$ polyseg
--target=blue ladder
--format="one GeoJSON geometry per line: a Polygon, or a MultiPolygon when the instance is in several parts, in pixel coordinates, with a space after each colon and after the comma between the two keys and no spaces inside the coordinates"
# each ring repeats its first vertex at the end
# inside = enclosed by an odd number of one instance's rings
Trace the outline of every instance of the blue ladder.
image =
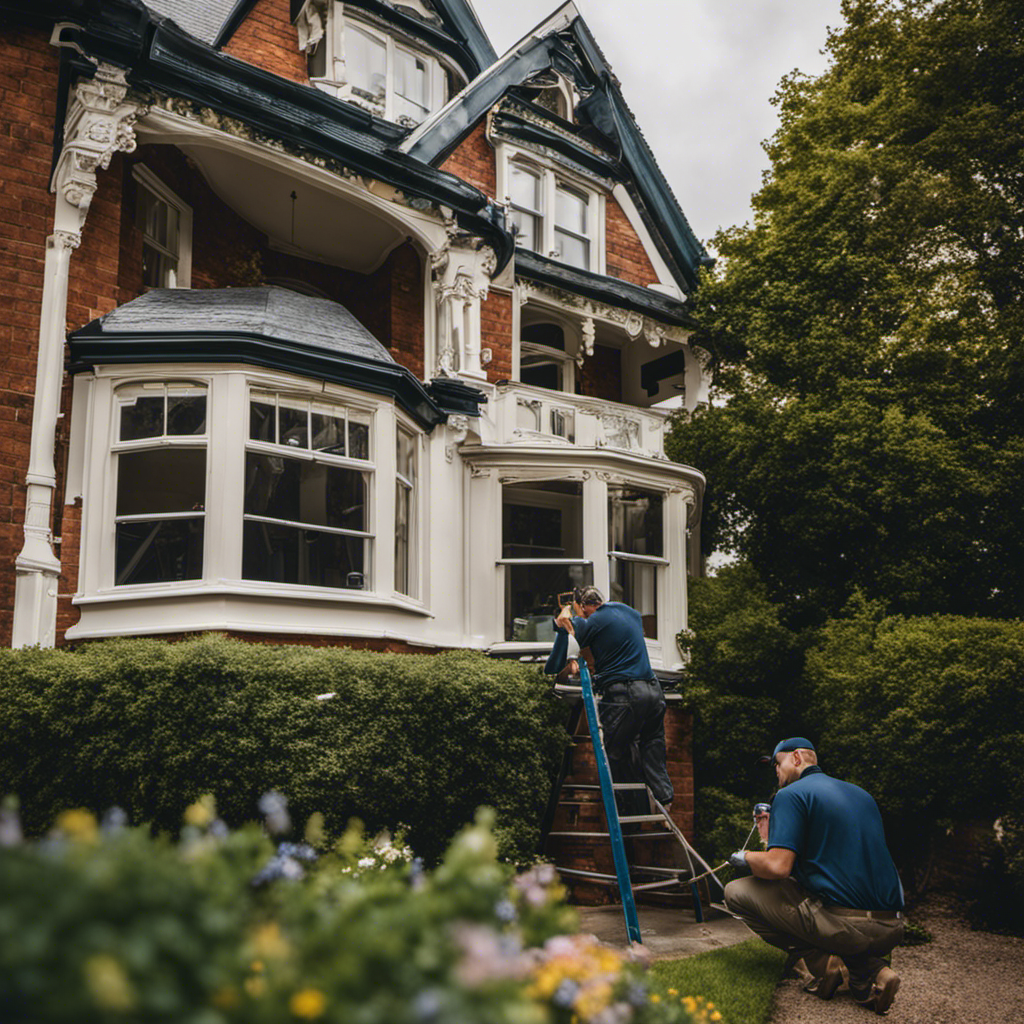
{"type": "Polygon", "coordinates": [[[588,666],[582,657],[579,661],[583,697],[594,756],[596,761],[603,804],[609,834],[619,891],[624,913],[627,933],[630,942],[642,943],[633,891],[623,837],[608,760],[601,738],[596,704],[588,666]]]}

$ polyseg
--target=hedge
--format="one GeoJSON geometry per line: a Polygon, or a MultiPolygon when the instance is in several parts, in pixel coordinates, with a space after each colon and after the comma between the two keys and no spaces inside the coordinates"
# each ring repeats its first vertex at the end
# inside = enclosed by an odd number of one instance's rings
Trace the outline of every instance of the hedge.
{"type": "Polygon", "coordinates": [[[468,652],[427,655],[380,654],[343,649],[249,644],[213,634],[177,643],[134,639],[103,641],[75,651],[32,649],[0,652],[0,791],[19,795],[26,831],[39,835],[68,807],[86,807],[99,814],[112,805],[123,807],[131,821],[176,833],[182,807],[208,792],[215,795],[222,816],[231,827],[256,818],[258,796],[271,789],[287,794],[296,821],[323,812],[328,833],[339,834],[353,815],[374,829],[405,824],[410,842],[421,856],[435,861],[455,833],[483,803],[496,808],[502,854],[515,859],[529,858],[539,835],[539,824],[566,740],[563,709],[537,669],[468,652]]]}

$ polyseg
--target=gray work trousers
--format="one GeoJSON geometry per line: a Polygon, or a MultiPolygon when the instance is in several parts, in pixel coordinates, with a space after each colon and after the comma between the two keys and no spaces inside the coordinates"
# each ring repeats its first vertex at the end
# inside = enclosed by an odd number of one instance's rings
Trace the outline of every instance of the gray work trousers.
{"type": "Polygon", "coordinates": [[[865,917],[841,916],[830,912],[827,905],[801,888],[794,879],[768,880],[752,877],[744,877],[728,883],[725,889],[725,901],[728,909],[768,943],[789,953],[792,961],[802,957],[813,975],[820,977],[824,974],[829,955],[838,955],[847,967],[851,991],[855,998],[867,998],[876,975],[885,964],[884,958],[903,938],[904,924],[902,919],[881,920],[865,917]]]}

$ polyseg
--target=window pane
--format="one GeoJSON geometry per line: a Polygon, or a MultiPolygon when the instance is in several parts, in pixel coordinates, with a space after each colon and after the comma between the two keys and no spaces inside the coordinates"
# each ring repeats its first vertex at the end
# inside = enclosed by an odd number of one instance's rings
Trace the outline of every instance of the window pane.
{"type": "Polygon", "coordinates": [[[137,396],[131,404],[126,403],[121,405],[121,413],[119,439],[125,441],[162,436],[164,432],[164,396],[162,392],[151,396],[137,396]]]}
{"type": "MultiPolygon", "coordinates": [[[[522,383],[554,390],[562,390],[562,363],[549,361],[535,356],[533,357],[524,357],[521,363],[520,378],[522,383]]],[[[539,429],[539,425],[529,429],[539,429]]]]}
{"type": "Polygon", "coordinates": [[[509,194],[514,205],[536,212],[541,212],[540,191],[540,175],[512,161],[509,165],[509,194]]]}
{"type": "Polygon", "coordinates": [[[201,448],[162,448],[145,451],[118,454],[118,475],[116,513],[118,516],[203,510],[205,503],[206,450],[201,448]]]}
{"type": "Polygon", "coordinates": [[[396,113],[408,115],[419,122],[430,110],[430,81],[428,64],[424,59],[397,47],[395,53],[395,89],[396,97],[404,102],[396,104],[396,113]]]}
{"type": "Polygon", "coordinates": [[[416,447],[415,438],[400,429],[397,434],[396,454],[397,458],[397,471],[410,482],[415,482],[416,474],[416,447]]]}
{"type": "Polygon", "coordinates": [[[587,234],[587,202],[586,197],[563,186],[558,186],[556,190],[556,203],[555,220],[556,226],[567,229],[578,234],[587,234]]]}
{"type": "Polygon", "coordinates": [[[340,455],[345,455],[345,422],[343,416],[334,415],[332,410],[319,407],[314,405],[312,411],[312,427],[313,433],[312,446],[314,450],[340,455]]]}
{"type": "Polygon", "coordinates": [[[260,515],[292,522],[364,531],[366,527],[367,482],[365,474],[350,469],[251,452],[246,452],[246,487],[243,510],[249,514],[260,515]]]}
{"type": "Polygon", "coordinates": [[[652,638],[657,638],[657,574],[658,566],[648,563],[641,563],[612,558],[610,562],[610,600],[622,602],[634,608],[642,616],[644,636],[652,638]]]}
{"type": "Polygon", "coordinates": [[[534,251],[539,251],[540,245],[540,218],[513,208],[511,215],[513,229],[516,235],[517,244],[522,247],[534,251]]]}
{"type": "Polygon", "coordinates": [[[276,443],[276,405],[254,400],[250,404],[250,431],[249,435],[251,439],[272,443],[276,443]]]}
{"type": "Polygon", "coordinates": [[[590,246],[588,241],[576,238],[556,230],[555,235],[555,242],[560,261],[570,266],[586,269],[590,268],[589,254],[590,246]]]}
{"type": "Polygon", "coordinates": [[[349,458],[368,460],[370,456],[369,447],[369,416],[350,412],[348,427],[348,454],[349,458]]]}
{"type": "Polygon", "coordinates": [[[590,585],[593,580],[592,566],[511,565],[505,567],[506,593],[506,640],[552,642],[555,637],[551,619],[556,613],[555,607],[558,595],[579,586],[590,585]]]}
{"type": "Polygon", "coordinates": [[[651,556],[663,556],[662,495],[620,486],[609,486],[609,546],[611,550],[651,556]]]}
{"type": "Polygon", "coordinates": [[[140,584],[175,581],[201,578],[203,566],[204,521],[202,517],[197,518],[131,522],[116,524],[116,585],[140,584]]]}
{"type": "Polygon", "coordinates": [[[206,430],[206,394],[196,394],[169,394],[167,404],[167,434],[175,436],[204,434],[206,430]]]}
{"type": "Polygon", "coordinates": [[[143,266],[143,284],[147,287],[177,287],[177,260],[163,253],[151,245],[144,243],[142,260],[143,266]]]}
{"type": "Polygon", "coordinates": [[[503,494],[503,558],[582,558],[582,483],[559,481],[504,485],[503,494]]]}
{"type": "Polygon", "coordinates": [[[381,42],[350,24],[345,25],[345,41],[346,75],[349,83],[374,98],[384,99],[386,86],[386,48],[381,42]]]}
{"type": "Polygon", "coordinates": [[[367,588],[368,540],[294,527],[245,520],[243,527],[243,579],[354,589],[367,588]]]}
{"type": "Polygon", "coordinates": [[[285,400],[280,400],[279,405],[279,444],[304,449],[308,448],[308,405],[304,402],[298,403],[285,400]]]}
{"type": "Polygon", "coordinates": [[[395,591],[405,594],[411,594],[410,579],[411,530],[412,504],[412,490],[400,481],[396,481],[395,542],[395,591]]]}

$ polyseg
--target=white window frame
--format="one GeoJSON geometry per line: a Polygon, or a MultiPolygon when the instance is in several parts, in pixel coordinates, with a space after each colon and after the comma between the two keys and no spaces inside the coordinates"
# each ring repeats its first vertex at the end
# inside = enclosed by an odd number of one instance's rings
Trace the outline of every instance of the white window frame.
{"type": "MultiPolygon", "coordinates": [[[[138,187],[145,188],[158,199],[177,211],[179,219],[179,235],[177,259],[176,282],[168,287],[187,289],[191,287],[193,215],[192,208],[166,185],[159,177],[143,164],[137,163],[132,166],[132,175],[138,187]]],[[[154,240],[151,244],[161,248],[154,240]]],[[[137,225],[141,231],[141,225],[137,225]]]]}
{"type": "Polygon", "coordinates": [[[311,84],[387,120],[414,125],[427,118],[447,102],[447,69],[437,56],[412,42],[365,20],[346,13],[340,0],[334,0],[328,7],[326,27],[322,38],[317,45],[325,47],[325,62],[326,74],[322,77],[310,77],[311,84]],[[345,32],[351,26],[382,44],[385,50],[385,94],[381,103],[353,92],[346,65],[345,32]],[[395,60],[397,52],[403,52],[426,62],[428,70],[429,99],[427,111],[419,122],[406,115],[399,115],[395,109],[398,105],[395,84],[395,60]]]}
{"type": "Polygon", "coordinates": [[[423,436],[405,417],[396,417],[395,458],[395,505],[394,522],[397,541],[398,508],[398,489],[406,489],[411,492],[409,534],[407,545],[407,568],[408,584],[406,590],[401,590],[398,585],[399,569],[396,550],[394,572],[394,593],[400,597],[416,599],[421,595],[422,564],[423,508],[423,469],[424,461],[423,436]],[[397,447],[398,437],[403,434],[411,439],[415,461],[415,477],[411,482],[401,473],[398,464],[397,447]]]}
{"type": "Polygon", "coordinates": [[[605,221],[606,199],[605,192],[594,183],[553,162],[499,142],[496,163],[498,196],[510,199],[511,165],[515,164],[540,176],[541,207],[538,211],[526,210],[539,218],[540,249],[536,250],[541,255],[562,261],[556,237],[555,213],[558,187],[562,186],[586,199],[587,232],[582,235],[570,230],[566,232],[589,242],[589,265],[583,269],[599,274],[606,274],[605,243],[605,221]]]}

